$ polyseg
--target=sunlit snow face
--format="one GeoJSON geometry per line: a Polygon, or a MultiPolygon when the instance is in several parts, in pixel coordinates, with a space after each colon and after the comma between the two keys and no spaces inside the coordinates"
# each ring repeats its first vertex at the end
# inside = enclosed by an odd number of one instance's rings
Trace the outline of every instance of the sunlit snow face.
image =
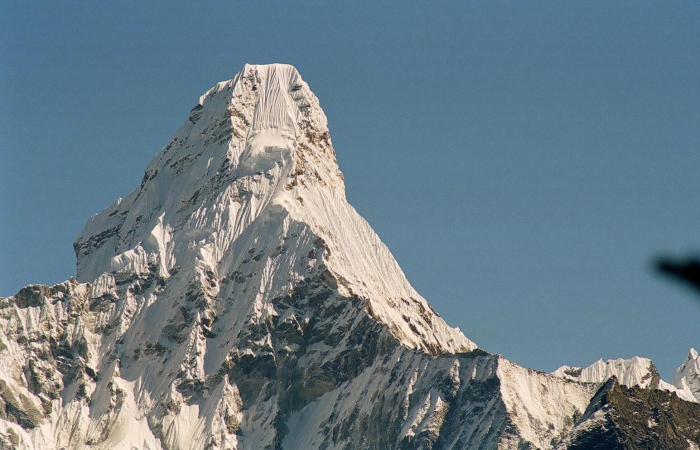
{"type": "Polygon", "coordinates": [[[241,175],[272,171],[276,167],[281,168],[292,162],[299,131],[298,124],[309,105],[306,96],[310,93],[294,68],[290,66],[275,66],[267,67],[263,72],[256,72],[254,77],[249,76],[251,80],[255,80],[251,89],[257,93],[253,114],[245,146],[239,160],[238,169],[241,175]]]}

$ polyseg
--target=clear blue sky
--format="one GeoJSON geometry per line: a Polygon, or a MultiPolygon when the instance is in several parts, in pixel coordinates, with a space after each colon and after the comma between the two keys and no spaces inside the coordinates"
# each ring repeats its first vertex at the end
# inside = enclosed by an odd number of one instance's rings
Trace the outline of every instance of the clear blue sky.
{"type": "Polygon", "coordinates": [[[122,2],[61,6],[57,3],[5,2],[0,19],[0,295],[9,296],[28,283],[59,283],[75,273],[72,243],[88,218],[137,186],[149,161],[170,139],[200,95],[218,81],[231,78],[246,63],[294,63],[319,98],[328,118],[341,170],[345,173],[349,200],[389,246],[414,286],[445,318],[483,348],[530,367],[550,371],[563,364],[588,365],[596,360],[640,355],[652,358],[668,381],[690,347],[700,348],[700,297],[652,273],[650,260],[659,252],[688,252],[700,249],[700,2],[595,2],[348,2],[345,6],[319,2],[219,2],[177,6],[153,2],[122,2]]]}

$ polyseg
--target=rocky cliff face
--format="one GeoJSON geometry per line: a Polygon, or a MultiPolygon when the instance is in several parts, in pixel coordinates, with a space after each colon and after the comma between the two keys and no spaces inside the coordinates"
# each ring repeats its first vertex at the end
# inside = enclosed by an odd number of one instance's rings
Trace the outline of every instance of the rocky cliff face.
{"type": "Polygon", "coordinates": [[[641,449],[697,449],[700,438],[700,404],[681,400],[678,396],[665,390],[640,388],[639,386],[627,387],[618,383],[614,376],[606,382],[595,395],[583,416],[577,423],[574,429],[557,445],[555,449],[582,450],[604,449],[608,450],[641,449]]]}
{"type": "MultiPolygon", "coordinates": [[[[608,373],[595,369],[587,379],[559,373],[548,374],[524,368],[480,350],[457,329],[450,328],[408,282],[386,247],[346,200],[325,117],[316,98],[292,66],[246,66],[234,79],[219,84],[203,95],[171,142],[152,160],[139,187],[91,219],[75,243],[79,277],[56,286],[29,286],[0,303],[0,448],[43,449],[67,448],[220,449],[551,448],[580,433],[608,373]]],[[[659,387],[660,380],[651,378],[649,387],[659,387]]],[[[665,400],[648,401],[663,409],[665,400]]],[[[691,368],[682,377],[692,381],[691,368]]],[[[637,396],[622,390],[622,398],[637,396]]]]}

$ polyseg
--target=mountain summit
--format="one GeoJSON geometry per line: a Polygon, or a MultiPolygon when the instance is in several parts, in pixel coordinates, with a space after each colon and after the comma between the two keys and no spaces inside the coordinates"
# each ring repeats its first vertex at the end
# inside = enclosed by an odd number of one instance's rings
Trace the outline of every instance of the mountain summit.
{"type": "Polygon", "coordinates": [[[671,400],[686,416],[672,415],[674,435],[662,442],[700,442],[693,432],[700,405],[679,399],[676,389],[690,399],[698,368],[687,360],[677,388],[659,380],[650,360],[600,363],[594,369],[563,368],[553,375],[527,369],[479,349],[458,330],[450,327],[410,285],[386,246],[347,202],[325,116],[315,96],[292,65],[248,65],[231,80],[218,84],[201,97],[171,142],[153,158],[138,188],[91,219],[75,242],[78,278],[55,286],[29,285],[12,297],[0,299],[0,448],[45,449],[341,449],[586,448],[587,439],[609,439],[609,430],[629,439],[639,438],[639,429],[615,420],[629,411],[624,399],[636,399],[635,419],[643,422],[671,400]]]}
{"type": "Polygon", "coordinates": [[[438,354],[470,351],[476,347],[459,332],[448,327],[409,283],[385,245],[345,199],[343,176],[338,168],[325,117],[317,99],[293,66],[279,64],[263,66],[247,66],[232,80],[220,83],[203,95],[171,142],[152,160],[138,188],[90,220],[75,243],[79,281],[92,282],[102,276],[142,276],[154,270],[165,280],[181,270],[178,279],[196,280],[206,284],[207,277],[234,282],[217,287],[218,294],[237,299],[236,314],[271,311],[270,300],[289,294],[300,281],[317,272],[338,283],[341,295],[361,297],[371,315],[388,326],[393,334],[408,346],[438,354]]]}

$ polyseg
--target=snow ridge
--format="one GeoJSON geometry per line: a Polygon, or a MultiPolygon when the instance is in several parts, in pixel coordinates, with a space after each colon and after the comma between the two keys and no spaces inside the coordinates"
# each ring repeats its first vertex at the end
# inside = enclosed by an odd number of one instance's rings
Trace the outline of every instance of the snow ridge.
{"type": "Polygon", "coordinates": [[[683,365],[679,368],[674,379],[673,383],[668,383],[661,379],[656,368],[650,359],[636,356],[630,359],[600,360],[585,368],[562,366],[551,374],[559,377],[582,382],[595,383],[603,383],[615,376],[619,384],[629,387],[636,386],[642,388],[661,389],[675,393],[680,398],[687,401],[698,402],[698,398],[693,393],[686,380],[693,380],[693,373],[700,373],[696,371],[700,366],[695,367],[693,362],[697,360],[697,352],[694,360],[692,349],[683,365]]]}
{"type": "Polygon", "coordinates": [[[554,375],[578,381],[599,383],[605,381],[613,376],[615,376],[620,384],[631,387],[633,386],[646,387],[656,387],[659,378],[656,369],[651,360],[647,358],[637,357],[630,358],[632,359],[599,360],[584,369],[576,367],[562,366],[553,373],[554,375]]]}

